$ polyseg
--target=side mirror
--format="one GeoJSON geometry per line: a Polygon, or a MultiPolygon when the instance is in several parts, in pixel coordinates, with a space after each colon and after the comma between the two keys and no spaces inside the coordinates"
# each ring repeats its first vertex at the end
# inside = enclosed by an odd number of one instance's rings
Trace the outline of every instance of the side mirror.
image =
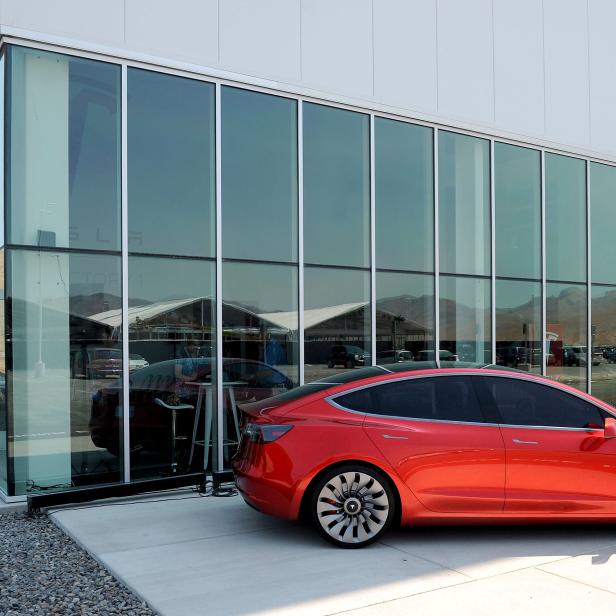
{"type": "Polygon", "coordinates": [[[616,438],[616,418],[612,417],[606,417],[604,425],[604,438],[616,438]]]}

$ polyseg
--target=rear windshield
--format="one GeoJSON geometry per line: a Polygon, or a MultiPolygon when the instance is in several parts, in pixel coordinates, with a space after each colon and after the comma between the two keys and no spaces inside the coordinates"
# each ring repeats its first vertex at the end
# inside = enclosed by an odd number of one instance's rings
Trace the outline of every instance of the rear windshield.
{"type": "Polygon", "coordinates": [[[308,395],[331,388],[332,384],[326,383],[315,382],[298,387],[267,399],[268,407],[270,402],[280,403],[280,404],[294,401],[308,395]]]}

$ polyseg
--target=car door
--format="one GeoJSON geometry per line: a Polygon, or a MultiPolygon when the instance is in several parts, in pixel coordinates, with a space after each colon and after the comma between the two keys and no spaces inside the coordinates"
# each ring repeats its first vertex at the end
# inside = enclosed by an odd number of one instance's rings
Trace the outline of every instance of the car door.
{"type": "Polygon", "coordinates": [[[485,376],[481,380],[501,416],[501,428],[505,445],[507,470],[505,508],[507,512],[592,514],[616,513],[616,439],[604,438],[602,427],[608,413],[588,401],[555,385],[545,384],[522,378],[485,376]]]}
{"type": "Polygon", "coordinates": [[[366,388],[337,398],[336,402],[346,408],[367,413],[364,422],[364,429],[380,452],[425,507],[436,512],[501,512],[504,504],[505,456],[502,438],[498,426],[486,422],[476,394],[471,376],[442,374],[438,376],[408,378],[366,388]]]}

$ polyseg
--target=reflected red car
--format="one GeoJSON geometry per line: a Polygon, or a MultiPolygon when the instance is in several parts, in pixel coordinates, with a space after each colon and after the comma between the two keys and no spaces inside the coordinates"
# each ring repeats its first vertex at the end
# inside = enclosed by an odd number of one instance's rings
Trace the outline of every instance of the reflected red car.
{"type": "Polygon", "coordinates": [[[305,517],[312,520],[321,535],[340,547],[362,547],[380,538],[391,525],[560,521],[569,522],[616,519],[616,410],[600,400],[565,385],[546,379],[492,365],[462,364],[434,366],[426,361],[365,368],[320,381],[257,403],[240,405],[244,420],[241,444],[233,464],[238,489],[246,502],[263,513],[291,520],[305,517]]]}

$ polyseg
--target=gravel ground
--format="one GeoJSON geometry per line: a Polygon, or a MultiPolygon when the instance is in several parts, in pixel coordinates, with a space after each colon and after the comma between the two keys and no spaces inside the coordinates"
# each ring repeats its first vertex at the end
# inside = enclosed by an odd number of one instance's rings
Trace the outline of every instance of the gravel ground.
{"type": "Polygon", "coordinates": [[[92,615],[153,616],[154,612],[124,587],[108,572],[67,536],[46,517],[30,518],[24,513],[0,514],[0,616],[23,616],[27,615],[54,616],[92,615]]]}

